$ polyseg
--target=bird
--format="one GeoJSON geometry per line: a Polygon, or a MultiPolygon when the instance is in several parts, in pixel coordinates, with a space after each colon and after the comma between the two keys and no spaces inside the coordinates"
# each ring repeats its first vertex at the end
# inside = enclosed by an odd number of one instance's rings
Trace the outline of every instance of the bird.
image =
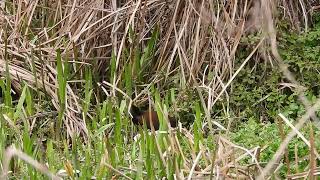
{"type": "MultiPolygon", "coordinates": [[[[141,109],[134,105],[132,105],[130,111],[130,112],[132,116],[132,122],[136,125],[144,126],[143,125],[145,121],[147,129],[152,129],[152,124],[153,126],[155,131],[158,130],[159,130],[160,124],[158,116],[156,111],[152,110],[139,110],[141,109]]],[[[177,123],[178,124],[175,118],[169,116],[168,119],[170,124],[172,128],[177,127],[177,123]]]]}

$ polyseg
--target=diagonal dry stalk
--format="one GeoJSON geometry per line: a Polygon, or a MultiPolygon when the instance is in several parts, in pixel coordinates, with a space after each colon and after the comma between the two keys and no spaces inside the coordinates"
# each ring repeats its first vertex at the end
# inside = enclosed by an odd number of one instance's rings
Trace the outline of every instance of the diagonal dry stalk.
{"type": "Polygon", "coordinates": [[[56,180],[61,180],[62,178],[56,175],[49,171],[48,167],[42,164],[35,160],[31,157],[19,150],[14,147],[8,147],[5,152],[4,154],[4,158],[2,163],[3,167],[1,175],[0,174],[1,179],[7,179],[7,177],[9,173],[9,166],[10,162],[15,156],[19,158],[32,166],[37,170],[44,174],[50,178],[56,180]]]}
{"type": "MultiPolygon", "coordinates": [[[[272,160],[266,166],[258,177],[258,179],[263,179],[270,174],[273,169],[274,169],[276,164],[280,161],[285,150],[291,139],[296,135],[297,131],[303,127],[305,122],[311,118],[315,121],[316,124],[319,123],[319,119],[315,115],[316,110],[320,108],[320,99],[317,100],[315,104],[311,107],[310,103],[305,96],[302,88],[298,88],[299,98],[302,103],[308,111],[301,118],[293,129],[287,136],[281,144],[277,151],[274,155],[272,160]]],[[[297,81],[294,76],[288,69],[287,65],[283,61],[278,51],[277,44],[276,35],[276,31],[273,24],[274,24],[271,9],[273,1],[269,0],[267,1],[261,1],[261,5],[264,19],[265,29],[269,38],[272,53],[275,59],[278,63],[281,70],[284,76],[290,81],[298,87],[301,87],[297,81]]]]}

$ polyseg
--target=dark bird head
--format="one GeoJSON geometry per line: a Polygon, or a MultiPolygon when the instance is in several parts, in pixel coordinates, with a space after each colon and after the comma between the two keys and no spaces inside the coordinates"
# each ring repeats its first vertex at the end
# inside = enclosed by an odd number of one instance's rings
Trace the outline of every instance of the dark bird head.
{"type": "Polygon", "coordinates": [[[178,122],[176,118],[172,117],[169,116],[169,118],[168,116],[169,122],[171,126],[172,127],[177,127],[178,126],[178,122]]]}
{"type": "Polygon", "coordinates": [[[139,124],[139,121],[140,117],[143,113],[138,107],[132,104],[130,109],[130,113],[132,116],[132,120],[134,124],[139,124]]]}
{"type": "MultiPolygon", "coordinates": [[[[152,124],[154,128],[156,130],[160,129],[159,128],[160,124],[158,116],[156,112],[157,111],[151,110],[152,111],[148,110],[142,111],[141,109],[134,105],[132,105],[130,111],[130,112],[132,116],[132,122],[137,125],[141,125],[145,124],[148,129],[151,129],[152,124]]],[[[173,127],[177,127],[177,122],[175,118],[169,116],[169,122],[172,128],[173,127]]]]}

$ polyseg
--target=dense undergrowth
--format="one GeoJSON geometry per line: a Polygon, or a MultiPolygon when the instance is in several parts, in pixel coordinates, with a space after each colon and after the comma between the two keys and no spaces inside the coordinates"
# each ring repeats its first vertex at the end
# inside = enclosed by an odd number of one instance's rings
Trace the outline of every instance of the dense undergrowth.
{"type": "MultiPolygon", "coordinates": [[[[287,117],[293,122],[304,114],[305,110],[304,106],[300,104],[295,88],[281,75],[280,71],[275,65],[273,66],[269,63],[255,62],[251,62],[239,75],[232,88],[233,93],[230,97],[230,106],[238,113],[235,117],[241,117],[241,120],[234,123],[239,125],[234,128],[231,136],[234,141],[247,147],[253,147],[258,146],[267,148],[261,154],[261,161],[268,161],[279,146],[281,142],[281,138],[279,126],[282,120],[277,117],[280,112],[287,117]]],[[[279,45],[281,54],[289,69],[295,74],[298,81],[306,88],[305,95],[311,103],[314,103],[320,93],[319,84],[320,76],[319,71],[320,53],[319,38],[320,40],[319,16],[315,16],[315,21],[314,28],[307,32],[299,34],[288,31],[288,27],[283,27],[279,34],[279,45]]],[[[291,162],[295,161],[296,155],[303,160],[297,166],[291,165],[291,172],[301,172],[305,170],[309,164],[309,159],[304,157],[309,156],[309,149],[302,140],[296,139],[290,142],[288,149],[288,156],[291,162]]],[[[306,126],[302,131],[309,140],[310,127],[306,126]]],[[[316,147],[318,151],[320,147],[320,139],[315,139],[316,147]]],[[[282,168],[282,175],[288,174],[287,168],[282,168]]],[[[315,132],[315,136],[320,133],[317,125],[315,132]]],[[[290,128],[286,127],[284,132],[288,132],[290,128]]],[[[250,38],[246,38],[245,42],[250,41],[250,38]]]]}
{"type": "MultiPolygon", "coordinates": [[[[178,43],[179,55],[169,57],[175,47],[169,50],[163,49],[167,38],[166,29],[156,25],[144,32],[136,27],[128,26],[128,33],[121,54],[117,54],[116,48],[109,51],[97,50],[105,45],[89,49],[69,42],[67,36],[59,36],[59,42],[65,42],[64,46],[56,48],[42,50],[42,44],[50,44],[44,37],[59,34],[59,28],[43,33],[43,37],[34,36],[43,24],[51,26],[57,21],[47,12],[49,22],[41,21],[41,17],[30,25],[35,29],[27,37],[36,48],[30,48],[26,59],[12,52],[15,47],[6,44],[12,40],[5,29],[2,49],[4,62],[0,85],[1,89],[0,146],[1,172],[9,169],[9,176],[13,179],[27,178],[40,179],[53,175],[73,179],[103,178],[108,179],[152,179],[186,177],[195,179],[201,177],[209,178],[223,176],[236,178],[241,171],[245,177],[254,177],[265,164],[270,161],[287,133],[292,129],[277,114],[282,113],[292,124],[306,112],[303,105],[299,102],[295,84],[291,84],[282,74],[270,54],[262,54],[269,51],[258,51],[244,67],[212,108],[203,105],[217,94],[213,90],[222,90],[203,85],[207,82],[226,81],[232,72],[239,68],[260,40],[260,35],[242,37],[232,66],[214,64],[206,59],[219,51],[211,54],[200,48],[199,52],[207,55],[194,57],[195,51],[184,46],[196,47],[185,39],[182,45],[178,43]],[[133,125],[128,112],[131,103],[143,106],[150,104],[157,112],[161,122],[160,131],[154,132],[133,125]],[[177,130],[168,129],[166,120],[168,115],[175,116],[182,125],[177,130]],[[35,79],[21,77],[26,72],[11,72],[18,66],[24,66],[35,79]],[[88,57],[80,57],[81,51],[88,51],[88,57]],[[194,73],[198,79],[204,78],[203,82],[194,80],[194,73]],[[186,59],[193,59],[191,68],[186,59]],[[27,157],[40,162],[44,167],[29,159],[27,157]],[[64,51],[70,46],[75,47],[70,51],[64,51]],[[47,78],[39,78],[39,73],[47,78]],[[10,160],[10,154],[16,157],[10,160]],[[186,73],[189,67],[191,74],[186,73]],[[10,163],[5,162],[9,157],[10,163]],[[209,89],[207,94],[205,88],[209,89]]],[[[320,94],[319,84],[320,76],[320,50],[319,41],[320,37],[319,16],[315,15],[312,29],[306,32],[300,33],[289,31],[291,25],[281,21],[278,34],[279,47],[282,58],[296,78],[305,87],[305,95],[312,104],[320,94]]],[[[310,166],[310,148],[301,138],[297,137],[291,141],[275,175],[282,178],[289,175],[307,171],[310,166]]],[[[320,133],[318,125],[307,125],[300,131],[316,150],[320,151],[320,141],[317,137],[320,133]]],[[[6,13],[16,14],[14,5],[9,3],[11,11],[6,13]]],[[[24,21],[20,27],[22,32],[28,31],[24,21]]],[[[213,37],[214,33],[208,29],[204,34],[213,37]]],[[[51,8],[37,9],[43,11],[53,11],[51,8]]],[[[158,8],[150,7],[153,13],[158,8]]],[[[94,32],[88,35],[93,36],[94,32]]]]}

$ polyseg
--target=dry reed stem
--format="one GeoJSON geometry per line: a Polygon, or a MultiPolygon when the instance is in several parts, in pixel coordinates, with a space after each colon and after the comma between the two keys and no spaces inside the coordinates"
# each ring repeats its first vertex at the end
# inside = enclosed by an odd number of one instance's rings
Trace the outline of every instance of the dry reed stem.
{"type": "Polygon", "coordinates": [[[32,166],[36,169],[50,178],[54,180],[59,180],[63,179],[50,172],[46,166],[40,163],[29,156],[21,151],[16,149],[16,148],[12,146],[8,148],[7,148],[4,154],[3,165],[3,169],[1,177],[1,179],[7,179],[9,167],[10,162],[13,157],[16,156],[32,166]]]}

